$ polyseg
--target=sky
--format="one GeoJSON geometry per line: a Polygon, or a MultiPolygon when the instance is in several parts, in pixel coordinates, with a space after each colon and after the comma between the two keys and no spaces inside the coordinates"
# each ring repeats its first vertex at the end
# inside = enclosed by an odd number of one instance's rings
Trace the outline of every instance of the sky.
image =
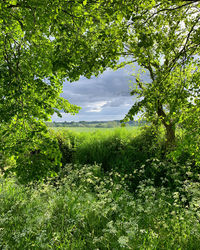
{"type": "Polygon", "coordinates": [[[68,121],[66,122],[75,121],[106,121],[119,120],[123,119],[125,115],[134,103],[137,98],[130,95],[130,87],[134,85],[129,82],[134,80],[134,77],[130,75],[133,71],[130,66],[126,66],[126,67],[122,69],[118,69],[117,71],[109,70],[106,71],[102,74],[97,77],[92,77],[88,79],[82,76],[79,81],[71,83],[66,81],[63,86],[63,92],[61,96],[67,99],[70,103],[75,104],[81,107],[81,109],[78,114],[74,115],[62,113],[62,118],[60,118],[53,114],[52,121],[61,122],[68,121]]]}

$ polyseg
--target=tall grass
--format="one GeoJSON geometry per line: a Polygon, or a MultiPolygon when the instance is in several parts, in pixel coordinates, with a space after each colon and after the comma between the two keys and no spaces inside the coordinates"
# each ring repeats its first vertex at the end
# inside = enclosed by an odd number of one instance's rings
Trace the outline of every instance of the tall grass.
{"type": "MultiPolygon", "coordinates": [[[[68,130],[60,130],[56,132],[52,130],[52,132],[57,138],[59,142],[61,151],[63,155],[63,164],[70,163],[92,164],[97,163],[102,164],[103,169],[107,171],[113,168],[122,170],[126,171],[139,163],[144,163],[145,160],[160,153],[160,150],[158,150],[158,136],[152,131],[147,130],[145,133],[141,133],[141,128],[130,130],[125,129],[127,128],[117,128],[119,129],[102,131],[98,130],[94,132],[88,133],[79,133],[74,131],[68,130]]],[[[159,135],[160,138],[163,135],[159,135]]]]}
{"type": "MultiPolygon", "coordinates": [[[[200,227],[198,213],[194,208],[195,202],[191,201],[188,207],[184,207],[178,192],[171,192],[166,188],[156,188],[149,179],[140,183],[135,194],[128,192],[126,188],[126,184],[120,175],[110,171],[109,175],[104,175],[100,166],[96,165],[91,166],[87,165],[83,166],[79,165],[66,165],[62,173],[62,180],[59,179],[41,184],[33,184],[28,187],[22,186],[13,178],[1,181],[0,198],[1,196],[0,217],[0,249],[37,249],[200,249],[200,227]]],[[[193,197],[197,199],[197,194],[193,197]]]]}
{"type": "Polygon", "coordinates": [[[200,182],[199,167],[194,162],[183,159],[179,162],[174,162],[165,155],[162,133],[156,133],[151,127],[136,134],[124,129],[109,130],[105,132],[97,131],[90,133],[81,133],[65,130],[52,132],[52,136],[57,138],[62,155],[63,166],[57,176],[46,179],[41,183],[33,182],[26,185],[21,185],[14,175],[3,179],[0,175],[0,249],[131,249],[200,249],[200,182]]]}

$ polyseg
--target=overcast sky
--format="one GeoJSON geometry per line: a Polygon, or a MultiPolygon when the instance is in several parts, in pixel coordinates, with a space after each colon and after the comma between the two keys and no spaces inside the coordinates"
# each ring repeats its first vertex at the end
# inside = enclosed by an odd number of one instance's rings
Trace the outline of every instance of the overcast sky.
{"type": "Polygon", "coordinates": [[[75,104],[81,107],[81,109],[77,115],[73,115],[62,113],[62,118],[60,118],[55,115],[51,119],[58,122],[63,121],[101,121],[118,120],[123,119],[125,115],[134,103],[135,98],[132,96],[130,96],[130,86],[132,86],[130,82],[131,79],[135,79],[131,75],[131,68],[127,66],[126,68],[115,71],[109,70],[106,71],[102,74],[97,77],[93,77],[89,79],[81,77],[79,81],[71,83],[67,82],[64,83],[62,97],[65,97],[70,103],[75,104]]]}

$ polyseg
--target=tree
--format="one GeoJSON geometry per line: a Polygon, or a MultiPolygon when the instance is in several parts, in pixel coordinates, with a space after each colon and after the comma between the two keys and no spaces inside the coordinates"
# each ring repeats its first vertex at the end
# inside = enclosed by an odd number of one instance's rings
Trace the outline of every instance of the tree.
{"type": "Polygon", "coordinates": [[[199,90],[199,81],[198,58],[194,59],[193,57],[198,55],[199,51],[199,39],[197,38],[199,33],[199,22],[200,16],[199,5],[199,1],[190,1],[186,3],[182,1],[151,1],[151,5],[146,8],[141,3],[140,7],[141,9],[135,12],[129,20],[126,20],[125,24],[127,27],[127,39],[124,45],[124,49],[123,54],[127,56],[129,62],[125,62],[117,67],[123,66],[128,63],[137,62],[141,68],[140,72],[134,74],[136,80],[135,85],[131,94],[137,95],[139,99],[132,107],[123,121],[127,121],[133,119],[134,115],[141,111],[145,113],[146,119],[154,123],[162,122],[166,130],[166,136],[167,146],[171,146],[175,144],[175,130],[176,124],[182,120],[185,110],[188,110],[199,97],[193,94],[194,88],[199,90]],[[144,74],[143,69],[150,78],[150,82],[143,82],[141,78],[144,74]]]}
{"type": "MultiPolygon", "coordinates": [[[[46,0],[42,1],[38,0],[3,0],[0,4],[0,107],[1,114],[0,119],[0,132],[1,136],[0,147],[0,156],[4,158],[8,157],[15,158],[17,166],[12,170],[22,173],[26,169],[26,165],[41,165],[48,173],[48,166],[44,167],[45,163],[43,158],[49,159],[45,165],[58,165],[60,156],[56,152],[58,151],[55,142],[50,136],[43,121],[48,121],[53,113],[60,115],[59,110],[63,110],[73,114],[79,111],[79,107],[71,104],[60,96],[64,79],[71,81],[77,80],[81,75],[89,77],[93,74],[97,75],[108,67],[114,65],[120,56],[116,53],[119,49],[116,38],[121,35],[116,33],[116,37],[110,36],[105,29],[106,21],[109,17],[108,13],[102,20],[98,11],[100,5],[103,7],[102,1],[97,1],[46,0]],[[38,161],[34,163],[32,156],[34,152],[38,152],[38,161]],[[106,50],[102,49],[106,46],[106,50]]],[[[115,32],[113,24],[108,25],[110,32],[115,32]]]]}
{"type": "MultiPolygon", "coordinates": [[[[59,109],[63,108],[67,112],[76,112],[78,108],[70,104],[64,99],[59,97],[62,90],[63,79],[67,79],[71,81],[77,80],[81,75],[89,77],[93,74],[97,74],[115,63],[119,56],[115,52],[119,49],[115,45],[109,49],[108,46],[115,44],[115,40],[106,36],[104,29],[105,25],[101,19],[94,12],[98,5],[90,1],[86,8],[87,1],[41,1],[37,0],[26,2],[27,1],[6,0],[1,3],[0,15],[1,19],[0,27],[1,31],[0,41],[1,45],[0,55],[1,59],[1,107],[2,113],[1,118],[1,122],[8,122],[16,116],[23,119],[34,117],[45,120],[51,115],[59,109]],[[107,51],[101,51],[106,42],[107,51]],[[95,29],[98,30],[98,34],[92,31],[95,29]]],[[[110,26],[110,33],[114,27],[110,26]]]]}
{"type": "Polygon", "coordinates": [[[193,85],[198,87],[198,73],[195,60],[190,61],[190,57],[199,53],[199,1],[154,1],[150,0],[134,2],[130,0],[100,0],[96,1],[92,0],[32,0],[28,1],[22,0],[3,0],[0,4],[0,106],[1,113],[0,122],[1,130],[0,155],[7,155],[16,159],[17,166],[13,169],[20,173],[26,166],[26,157],[28,157],[30,169],[33,164],[43,166],[43,173],[48,171],[43,158],[47,158],[50,165],[59,165],[60,156],[56,154],[57,150],[54,141],[48,133],[43,121],[48,121],[53,113],[60,115],[59,110],[63,110],[72,114],[78,112],[79,107],[72,105],[60,96],[64,79],[71,81],[78,80],[81,75],[89,78],[92,74],[97,75],[102,72],[108,67],[115,68],[120,56],[125,56],[133,58],[122,64],[136,62],[147,71],[151,78],[151,82],[144,84],[139,76],[136,77],[138,89],[133,90],[143,99],[134,105],[126,118],[130,118],[144,107],[147,116],[151,121],[160,120],[166,128],[168,144],[173,144],[175,135],[175,125],[181,116],[173,114],[178,110],[180,115],[197,101],[188,102],[187,96],[192,95],[189,84],[191,78],[196,79],[193,85]],[[176,90],[180,94],[181,102],[177,101],[177,96],[172,93],[176,90]],[[38,162],[34,163],[31,155],[37,153],[38,162]],[[180,72],[184,73],[182,79],[178,76],[180,72]],[[189,72],[194,66],[194,73],[189,72]]]}

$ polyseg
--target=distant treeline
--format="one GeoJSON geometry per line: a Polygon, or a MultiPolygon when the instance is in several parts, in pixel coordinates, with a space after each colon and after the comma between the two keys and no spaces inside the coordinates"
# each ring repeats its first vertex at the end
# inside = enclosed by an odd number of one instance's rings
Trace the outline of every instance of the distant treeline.
{"type": "MultiPolygon", "coordinates": [[[[89,127],[104,128],[108,128],[119,127],[121,126],[121,122],[119,120],[115,120],[113,121],[85,121],[73,122],[75,121],[69,122],[48,122],[46,123],[48,127],[89,127]]],[[[146,122],[144,121],[130,121],[126,123],[126,126],[140,126],[146,124],[146,122]]]]}

